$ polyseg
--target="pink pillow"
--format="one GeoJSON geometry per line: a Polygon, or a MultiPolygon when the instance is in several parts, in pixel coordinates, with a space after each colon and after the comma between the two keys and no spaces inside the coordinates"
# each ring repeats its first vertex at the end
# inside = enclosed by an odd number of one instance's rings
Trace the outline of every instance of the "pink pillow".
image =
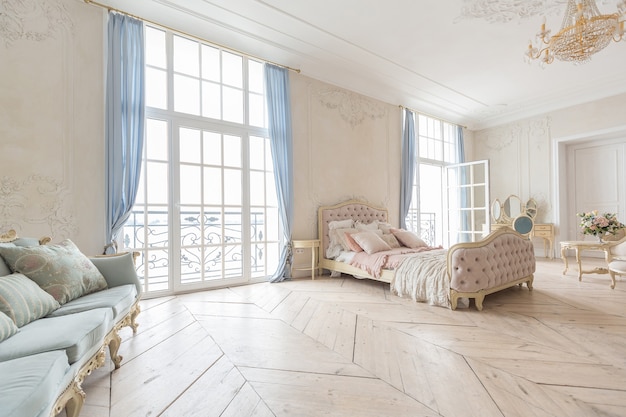
{"type": "Polygon", "coordinates": [[[427,247],[428,245],[413,232],[401,229],[392,229],[393,234],[403,246],[405,246],[414,249],[422,247],[427,247]]]}
{"type": "Polygon", "coordinates": [[[344,236],[345,241],[350,250],[354,252],[362,252],[363,248],[354,240],[351,233],[345,233],[344,236]]]}
{"type": "Polygon", "coordinates": [[[355,241],[366,253],[371,254],[391,249],[389,245],[377,234],[373,232],[367,231],[365,232],[355,233],[351,235],[351,236],[355,241]]]}

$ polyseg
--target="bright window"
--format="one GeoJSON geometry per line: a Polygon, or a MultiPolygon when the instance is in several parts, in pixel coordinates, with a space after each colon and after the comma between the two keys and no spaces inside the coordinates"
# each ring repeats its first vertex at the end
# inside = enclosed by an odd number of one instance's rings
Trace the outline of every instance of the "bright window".
{"type": "Polygon", "coordinates": [[[274,272],[277,268],[280,233],[272,163],[266,121],[263,63],[156,27],[146,26],[146,131],[140,187],[133,211],[124,229],[124,247],[141,252],[138,271],[146,292],[156,294],[242,283],[263,279],[274,272]]]}

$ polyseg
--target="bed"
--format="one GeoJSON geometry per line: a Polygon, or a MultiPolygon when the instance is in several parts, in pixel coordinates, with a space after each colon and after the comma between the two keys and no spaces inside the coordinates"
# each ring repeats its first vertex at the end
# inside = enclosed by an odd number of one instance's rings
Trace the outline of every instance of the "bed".
{"type": "MultiPolygon", "coordinates": [[[[390,284],[391,291],[398,296],[409,296],[418,301],[456,309],[460,299],[474,299],[477,310],[482,310],[485,295],[524,283],[531,291],[535,269],[534,249],[531,241],[509,228],[500,228],[478,242],[456,244],[448,249],[431,248],[418,250],[414,254],[404,255],[412,251],[405,250],[390,268],[386,265],[379,269],[362,269],[355,260],[357,255],[348,250],[337,255],[331,245],[336,243],[337,225],[352,222],[366,228],[374,229],[374,225],[379,225],[381,229],[389,228],[387,209],[375,206],[363,201],[351,200],[334,205],[318,207],[318,234],[320,242],[319,267],[329,271],[331,275],[346,274],[363,279],[372,279],[390,284]]],[[[390,259],[396,252],[381,251],[375,254],[380,264],[382,258],[390,259]]],[[[360,235],[346,233],[356,237],[360,235]]],[[[400,229],[390,228],[395,232],[400,229]]]]}

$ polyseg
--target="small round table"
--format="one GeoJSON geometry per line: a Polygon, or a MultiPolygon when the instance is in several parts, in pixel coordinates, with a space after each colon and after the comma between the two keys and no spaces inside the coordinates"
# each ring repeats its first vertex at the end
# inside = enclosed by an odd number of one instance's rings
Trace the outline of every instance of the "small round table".
{"type": "Polygon", "coordinates": [[[563,275],[565,275],[568,269],[568,262],[566,254],[567,249],[573,249],[575,252],[576,261],[578,266],[578,276],[579,280],[581,282],[583,273],[591,273],[604,274],[608,273],[608,264],[611,258],[610,248],[615,245],[615,242],[609,241],[610,242],[590,241],[560,241],[561,249],[561,257],[565,265],[563,275]],[[580,252],[584,250],[592,250],[603,251],[605,254],[605,259],[607,264],[607,268],[595,268],[591,270],[582,270],[580,252]]]}

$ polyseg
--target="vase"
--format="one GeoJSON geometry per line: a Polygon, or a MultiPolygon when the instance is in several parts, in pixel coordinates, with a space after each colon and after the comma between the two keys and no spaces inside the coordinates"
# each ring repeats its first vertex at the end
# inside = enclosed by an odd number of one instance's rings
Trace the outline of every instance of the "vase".
{"type": "Polygon", "coordinates": [[[597,235],[596,235],[598,239],[599,244],[600,243],[603,243],[603,235],[599,235],[601,234],[597,235]]]}

